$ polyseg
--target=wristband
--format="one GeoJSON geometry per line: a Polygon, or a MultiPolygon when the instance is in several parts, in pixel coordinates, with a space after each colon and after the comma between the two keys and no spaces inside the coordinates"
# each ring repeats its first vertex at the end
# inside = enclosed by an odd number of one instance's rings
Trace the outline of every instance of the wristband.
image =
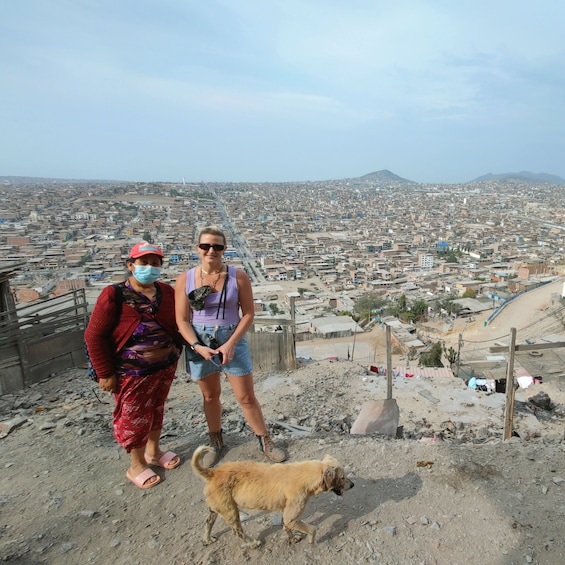
{"type": "Polygon", "coordinates": [[[204,345],[199,341],[197,341],[190,345],[190,346],[193,351],[195,350],[195,347],[200,345],[200,346],[204,345]]]}

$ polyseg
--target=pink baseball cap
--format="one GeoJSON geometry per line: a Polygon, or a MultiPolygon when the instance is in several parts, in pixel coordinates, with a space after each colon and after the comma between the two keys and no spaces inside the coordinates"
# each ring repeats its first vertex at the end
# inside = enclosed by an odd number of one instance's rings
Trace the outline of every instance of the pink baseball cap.
{"type": "Polygon", "coordinates": [[[136,259],[145,255],[152,254],[157,255],[162,258],[163,257],[163,253],[160,247],[156,245],[149,243],[145,241],[141,241],[132,247],[129,255],[131,259],[136,259]]]}

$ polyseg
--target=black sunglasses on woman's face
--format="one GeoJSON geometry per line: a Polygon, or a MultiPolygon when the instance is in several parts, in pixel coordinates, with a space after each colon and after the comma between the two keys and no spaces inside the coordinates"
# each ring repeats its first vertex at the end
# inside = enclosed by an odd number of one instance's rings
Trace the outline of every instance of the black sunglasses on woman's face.
{"type": "Polygon", "coordinates": [[[223,251],[225,249],[225,245],[219,244],[199,243],[198,242],[198,247],[205,251],[209,251],[211,247],[212,248],[217,252],[223,251]]]}

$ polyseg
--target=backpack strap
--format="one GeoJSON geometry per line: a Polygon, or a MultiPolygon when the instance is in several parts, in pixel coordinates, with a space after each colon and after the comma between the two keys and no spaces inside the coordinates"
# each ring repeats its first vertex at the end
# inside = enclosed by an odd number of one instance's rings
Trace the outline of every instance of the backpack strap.
{"type": "Polygon", "coordinates": [[[124,300],[123,295],[123,293],[124,283],[115,283],[117,284],[112,284],[113,289],[114,287],[115,295],[115,303],[117,307],[117,312],[118,318],[121,313],[122,305],[124,300]]]}

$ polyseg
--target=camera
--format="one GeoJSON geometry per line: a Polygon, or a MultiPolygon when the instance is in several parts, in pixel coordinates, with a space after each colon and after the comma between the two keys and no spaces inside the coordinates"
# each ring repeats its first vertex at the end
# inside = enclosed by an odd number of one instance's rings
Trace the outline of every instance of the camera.
{"type": "MultiPolygon", "coordinates": [[[[206,340],[209,344],[208,346],[212,349],[217,349],[221,346],[217,340],[214,336],[210,336],[209,334],[206,334],[206,340]]],[[[223,363],[223,354],[220,352],[216,355],[219,359],[220,363],[223,363]]]]}

